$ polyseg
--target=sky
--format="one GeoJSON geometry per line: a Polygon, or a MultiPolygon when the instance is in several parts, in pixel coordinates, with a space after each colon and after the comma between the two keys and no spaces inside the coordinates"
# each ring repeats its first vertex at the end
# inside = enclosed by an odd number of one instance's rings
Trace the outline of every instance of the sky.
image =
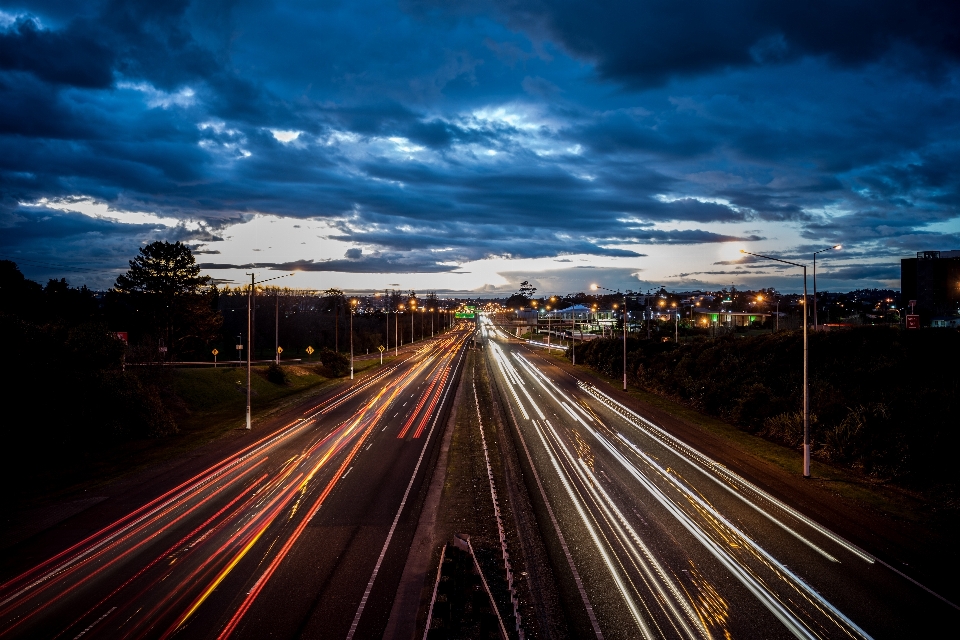
{"type": "Polygon", "coordinates": [[[960,248],[960,4],[936,1],[638,0],[634,2],[534,0],[167,1],[0,1],[0,258],[14,260],[29,278],[65,277],[73,284],[108,289],[140,247],[155,240],[184,241],[214,282],[239,284],[251,270],[260,279],[295,273],[277,284],[300,288],[358,291],[395,288],[490,295],[510,294],[526,279],[546,295],[586,291],[593,282],[612,289],[699,289],[775,287],[784,292],[803,290],[800,268],[742,255],[740,249],[811,265],[814,251],[841,244],[817,257],[818,289],[899,288],[899,260],[921,251],[960,248]]]}

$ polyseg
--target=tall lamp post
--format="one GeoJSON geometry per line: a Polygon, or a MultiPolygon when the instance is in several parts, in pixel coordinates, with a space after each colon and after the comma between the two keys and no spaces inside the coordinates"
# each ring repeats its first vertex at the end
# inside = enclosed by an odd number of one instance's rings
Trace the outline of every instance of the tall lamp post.
{"type": "Polygon", "coordinates": [[[592,284],[591,289],[596,290],[600,289],[614,293],[615,293],[623,297],[623,390],[627,391],[626,348],[627,326],[627,314],[626,295],[618,290],[616,291],[603,287],[597,284],[592,284]]]}
{"type": "MultiPolygon", "coordinates": [[[[248,329],[247,358],[247,392],[246,415],[246,430],[251,430],[251,397],[252,399],[251,386],[252,350],[253,346],[252,325],[252,316],[253,302],[256,284],[255,273],[247,273],[251,278],[250,288],[248,294],[248,329]]],[[[294,275],[295,274],[291,273],[261,281],[261,283],[268,282],[277,279],[294,275]]]]}
{"type": "Polygon", "coordinates": [[[816,278],[816,258],[817,254],[833,250],[839,250],[843,246],[839,244],[834,246],[814,252],[813,255],[813,297],[814,301],[813,310],[814,331],[818,330],[817,310],[818,304],[816,278]]]}
{"type": "Polygon", "coordinates": [[[679,341],[678,338],[678,330],[679,310],[675,307],[677,307],[676,303],[671,303],[671,308],[672,306],[675,319],[675,342],[677,345],[679,341]]]}
{"type": "Polygon", "coordinates": [[[354,357],[353,340],[352,321],[357,301],[358,300],[352,299],[350,301],[350,360],[351,364],[350,369],[351,380],[354,380],[354,357]]]}
{"type": "Polygon", "coordinates": [[[803,268],[804,284],[803,307],[803,415],[804,433],[803,456],[803,477],[810,478],[810,445],[809,422],[809,391],[808,368],[808,350],[807,291],[807,269],[806,265],[746,251],[741,248],[741,253],[803,268]]]}
{"type": "Polygon", "coordinates": [[[398,355],[399,337],[399,315],[400,311],[405,307],[401,303],[395,313],[395,355],[398,355]]]}
{"type": "Polygon", "coordinates": [[[416,314],[417,309],[416,306],[416,300],[412,298],[410,301],[411,313],[411,346],[415,340],[414,329],[414,321],[416,314]]]}

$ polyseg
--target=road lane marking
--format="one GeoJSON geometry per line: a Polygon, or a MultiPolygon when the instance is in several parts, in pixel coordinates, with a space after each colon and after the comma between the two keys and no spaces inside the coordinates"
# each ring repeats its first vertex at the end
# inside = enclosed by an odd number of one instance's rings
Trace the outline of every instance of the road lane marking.
{"type": "MultiPolygon", "coordinates": [[[[363,595],[347,636],[345,640],[353,640],[356,631],[386,553],[389,546],[422,462],[443,407],[450,389],[454,385],[448,384],[436,411],[429,431],[424,439],[424,444],[402,499],[398,510],[392,523],[386,539],[363,595]]],[[[452,369],[457,370],[463,358],[464,350],[459,349],[458,364],[452,369]]]]}

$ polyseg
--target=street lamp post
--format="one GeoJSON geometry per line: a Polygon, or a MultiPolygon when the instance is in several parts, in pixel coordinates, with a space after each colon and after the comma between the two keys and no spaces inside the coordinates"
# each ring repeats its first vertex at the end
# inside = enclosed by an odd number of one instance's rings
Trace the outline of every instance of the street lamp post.
{"type": "Polygon", "coordinates": [[[251,369],[252,333],[251,329],[252,323],[252,315],[253,297],[255,285],[255,274],[250,272],[251,280],[250,289],[248,293],[248,325],[247,362],[247,391],[246,414],[246,430],[251,430],[251,369]]]}
{"type": "Polygon", "coordinates": [[[402,309],[404,305],[399,305],[398,309],[395,312],[395,355],[398,355],[399,337],[399,315],[400,309],[402,309]]]}
{"type": "Polygon", "coordinates": [[[414,300],[411,300],[410,304],[411,306],[411,346],[415,342],[414,327],[414,321],[416,313],[416,304],[414,300]]]}
{"type": "Polygon", "coordinates": [[[806,265],[801,264],[750,252],[740,249],[742,253],[803,268],[804,277],[803,312],[803,413],[804,433],[803,456],[803,477],[810,478],[810,445],[809,422],[809,390],[808,367],[808,340],[807,303],[807,269],[806,265]]]}
{"type": "Polygon", "coordinates": [[[818,305],[817,296],[816,273],[816,258],[817,254],[833,250],[839,250],[843,246],[839,244],[834,246],[814,252],[813,255],[813,298],[814,302],[813,309],[813,314],[814,330],[818,331],[817,310],[818,305]]]}
{"type": "Polygon", "coordinates": [[[627,321],[627,314],[626,295],[620,292],[619,290],[615,291],[593,283],[590,287],[594,290],[601,289],[615,293],[619,295],[623,296],[623,390],[627,391],[627,379],[626,356],[627,321]]]}
{"type": "MultiPolygon", "coordinates": [[[[251,399],[252,395],[251,388],[252,348],[253,348],[252,319],[253,302],[256,284],[255,277],[255,273],[247,273],[251,278],[250,289],[248,293],[248,323],[247,366],[247,392],[246,415],[246,430],[251,430],[251,399]]],[[[294,274],[291,273],[261,281],[261,283],[266,282],[284,277],[292,276],[294,274]]]]}
{"type": "Polygon", "coordinates": [[[676,303],[672,303],[672,307],[674,308],[675,324],[675,343],[678,344],[678,327],[679,311],[676,307],[676,303]]]}
{"type": "Polygon", "coordinates": [[[354,378],[354,357],[353,340],[352,321],[357,301],[352,299],[350,302],[350,353],[351,365],[350,369],[351,375],[351,380],[355,379],[354,378]]]}

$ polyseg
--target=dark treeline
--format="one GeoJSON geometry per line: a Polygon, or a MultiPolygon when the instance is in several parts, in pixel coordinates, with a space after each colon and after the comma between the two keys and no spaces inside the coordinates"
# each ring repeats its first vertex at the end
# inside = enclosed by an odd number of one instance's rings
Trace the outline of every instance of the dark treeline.
{"type": "Polygon", "coordinates": [[[179,401],[172,392],[167,370],[157,367],[124,367],[128,346],[112,332],[104,298],[85,288],[70,288],[65,280],[50,280],[45,286],[24,278],[13,262],[0,261],[0,327],[7,363],[2,390],[4,417],[0,431],[4,443],[0,450],[0,477],[7,488],[3,501],[17,501],[28,485],[35,489],[59,469],[85,464],[104,448],[132,440],[163,436],[175,432],[179,401]]]}
{"type": "MultiPolygon", "coordinates": [[[[414,290],[406,293],[395,290],[372,296],[348,297],[341,290],[331,289],[321,292],[270,287],[258,292],[254,298],[254,358],[272,358],[278,341],[283,350],[282,358],[309,358],[305,350],[308,346],[316,350],[331,350],[349,354],[352,307],[353,346],[355,354],[376,353],[379,346],[393,349],[399,340],[401,345],[411,343],[411,314],[413,314],[413,336],[417,341],[439,332],[451,324],[450,313],[458,303],[450,300],[439,300],[433,292],[421,297],[414,290]]],[[[248,302],[248,290],[244,288],[227,288],[217,292],[217,305],[223,317],[223,328],[216,346],[222,360],[237,359],[236,344],[246,344],[248,302]]],[[[210,360],[209,352],[201,357],[210,360]]]]}
{"type": "MultiPolygon", "coordinates": [[[[908,331],[893,327],[875,327],[811,334],[810,343],[811,432],[815,456],[860,470],[881,480],[892,480],[902,485],[933,490],[952,505],[956,498],[956,466],[954,460],[960,437],[956,419],[960,406],[960,331],[908,331]]],[[[748,337],[732,336],[677,344],[628,338],[627,373],[633,384],[725,420],[745,430],[796,448],[802,444],[802,332],[793,331],[748,337]]],[[[622,341],[599,340],[577,347],[577,360],[616,378],[622,375],[622,341]]]]}
{"type": "MultiPolygon", "coordinates": [[[[51,280],[44,285],[25,278],[13,261],[0,261],[0,325],[12,371],[3,387],[6,416],[3,433],[13,468],[25,459],[15,453],[39,445],[44,451],[68,455],[127,440],[175,434],[183,406],[172,389],[172,373],[166,363],[178,361],[212,361],[215,348],[221,361],[237,359],[237,343],[246,344],[248,290],[215,287],[200,271],[189,248],[180,243],[154,242],[141,249],[112,289],[103,293],[70,286],[65,279],[51,280]],[[50,405],[59,410],[49,419],[42,410],[50,405]]],[[[268,288],[254,295],[255,358],[274,358],[277,327],[283,360],[301,358],[322,364],[322,376],[341,376],[348,373],[352,316],[354,354],[376,353],[379,346],[394,348],[398,336],[402,345],[428,337],[448,326],[455,301],[439,301],[435,295],[393,290],[373,296],[349,298],[337,288],[321,292],[268,288]],[[309,346],[315,351],[311,357],[304,350],[309,346]]]]}

